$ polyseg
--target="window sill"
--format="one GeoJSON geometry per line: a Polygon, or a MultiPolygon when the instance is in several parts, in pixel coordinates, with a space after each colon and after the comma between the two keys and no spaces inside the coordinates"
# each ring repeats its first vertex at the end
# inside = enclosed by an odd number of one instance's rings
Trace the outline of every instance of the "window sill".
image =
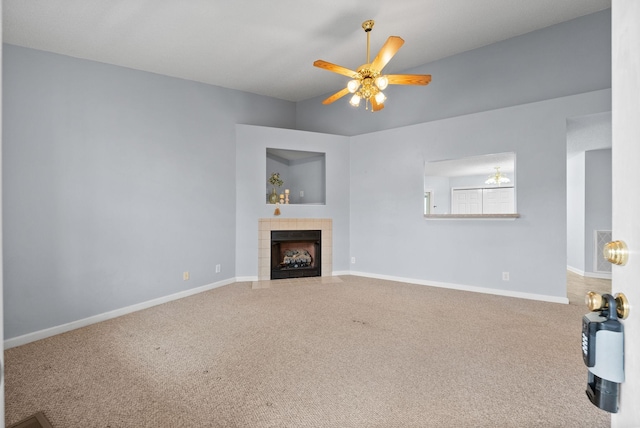
{"type": "Polygon", "coordinates": [[[467,219],[476,220],[514,220],[520,217],[520,214],[516,213],[510,214],[430,214],[424,215],[425,219],[430,220],[463,220],[467,219]]]}
{"type": "MultiPolygon", "coordinates": [[[[323,206],[327,204],[323,202],[311,202],[309,203],[296,203],[282,204],[278,204],[282,207],[297,206],[323,206]]],[[[276,204],[272,204],[268,202],[267,201],[266,205],[275,207],[276,204]]]]}

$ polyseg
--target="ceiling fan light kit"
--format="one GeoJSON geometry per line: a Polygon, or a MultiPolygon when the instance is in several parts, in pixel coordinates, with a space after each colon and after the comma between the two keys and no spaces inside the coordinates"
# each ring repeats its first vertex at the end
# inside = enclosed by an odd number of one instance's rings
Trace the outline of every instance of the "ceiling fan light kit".
{"type": "Polygon", "coordinates": [[[367,62],[354,71],[338,65],[321,60],[315,61],[313,65],[346,76],[350,78],[346,87],[324,100],[322,104],[330,104],[348,94],[353,94],[349,102],[353,107],[358,107],[363,99],[365,100],[365,107],[368,111],[370,103],[372,112],[384,109],[384,103],[387,98],[383,92],[389,84],[406,85],[427,85],[431,80],[431,75],[383,75],[382,70],[404,43],[403,39],[397,36],[390,36],[380,50],[374,61],[370,62],[370,33],[374,25],[374,20],[363,21],[362,27],[367,35],[367,62]]]}

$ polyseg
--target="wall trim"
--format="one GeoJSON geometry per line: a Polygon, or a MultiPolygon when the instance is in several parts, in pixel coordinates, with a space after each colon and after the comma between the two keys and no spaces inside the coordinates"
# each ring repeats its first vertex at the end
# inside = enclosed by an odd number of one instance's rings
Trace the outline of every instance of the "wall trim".
{"type": "Polygon", "coordinates": [[[561,297],[520,292],[500,289],[496,289],[467,285],[460,284],[439,282],[433,281],[374,274],[350,271],[350,275],[401,282],[450,289],[496,295],[510,297],[564,304],[570,303],[567,297],[561,297]]]}
{"type": "MultiPolygon", "coordinates": [[[[257,277],[236,277],[194,288],[111,311],[23,335],[5,340],[4,345],[5,350],[57,335],[80,328],[166,303],[238,282],[247,282],[258,281],[257,277]]],[[[334,271],[331,276],[349,275],[394,281],[429,286],[488,294],[565,304],[569,303],[568,298],[564,298],[552,296],[473,286],[407,278],[353,271],[334,271]]]]}
{"type": "Polygon", "coordinates": [[[589,278],[604,279],[612,279],[612,274],[610,273],[603,273],[589,272],[585,272],[584,276],[589,278]]]}
{"type": "Polygon", "coordinates": [[[353,274],[349,271],[333,271],[331,276],[338,276],[351,275],[353,274]]]}
{"type": "Polygon", "coordinates": [[[97,323],[149,308],[172,301],[187,297],[234,283],[239,281],[235,278],[228,279],[172,294],[118,309],[60,325],[37,331],[9,339],[4,340],[4,350],[8,349],[26,344],[97,323]]]}
{"type": "Polygon", "coordinates": [[[606,273],[586,272],[573,267],[567,265],[567,270],[584,277],[600,279],[612,279],[612,274],[610,273],[606,273]]]}
{"type": "Polygon", "coordinates": [[[575,268],[571,266],[567,265],[567,270],[574,273],[579,275],[581,276],[585,276],[585,272],[582,270],[575,268]]]}
{"type": "Polygon", "coordinates": [[[235,282],[254,282],[259,280],[258,277],[259,276],[246,276],[242,277],[237,277],[235,278],[235,282]]]}

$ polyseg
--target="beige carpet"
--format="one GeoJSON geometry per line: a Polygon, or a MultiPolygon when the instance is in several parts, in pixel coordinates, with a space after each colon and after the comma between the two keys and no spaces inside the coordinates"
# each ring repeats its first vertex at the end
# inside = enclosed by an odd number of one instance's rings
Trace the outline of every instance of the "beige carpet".
{"type": "Polygon", "coordinates": [[[340,282],[324,283],[318,278],[274,283],[271,287],[252,289],[252,283],[238,283],[6,351],[6,424],[12,424],[41,409],[55,427],[522,427],[609,427],[610,416],[594,407],[585,397],[586,371],[580,352],[580,327],[585,308],[346,276],[340,282]]]}

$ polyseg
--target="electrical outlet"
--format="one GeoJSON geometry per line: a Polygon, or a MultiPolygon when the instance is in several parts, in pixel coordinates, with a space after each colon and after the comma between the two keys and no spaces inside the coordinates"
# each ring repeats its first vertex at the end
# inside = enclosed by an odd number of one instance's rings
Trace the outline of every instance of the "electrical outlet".
{"type": "Polygon", "coordinates": [[[509,281],[509,272],[504,272],[503,271],[502,276],[503,281],[509,281]]]}
{"type": "Polygon", "coordinates": [[[356,259],[355,257],[351,257],[351,264],[355,264],[356,263],[356,259]]]}
{"type": "Polygon", "coordinates": [[[218,273],[222,272],[221,271],[221,265],[219,264],[217,264],[215,268],[215,272],[218,273]]]}
{"type": "Polygon", "coordinates": [[[188,271],[184,271],[186,272],[183,272],[183,279],[184,281],[189,280],[190,276],[190,275],[188,271]]]}

